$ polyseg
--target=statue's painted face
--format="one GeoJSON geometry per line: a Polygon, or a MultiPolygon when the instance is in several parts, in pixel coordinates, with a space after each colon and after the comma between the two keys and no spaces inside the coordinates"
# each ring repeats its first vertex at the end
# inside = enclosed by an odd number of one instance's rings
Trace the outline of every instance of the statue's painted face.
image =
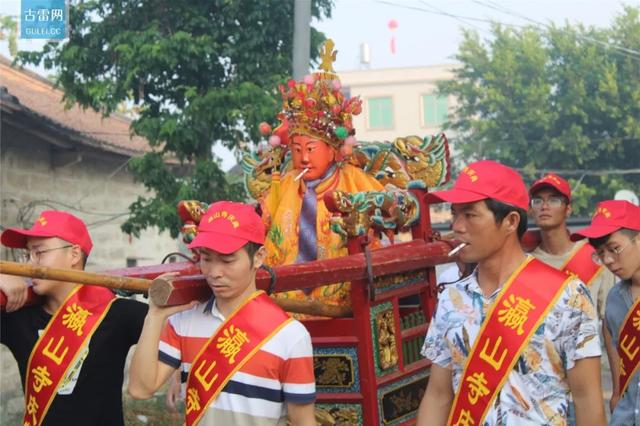
{"type": "Polygon", "coordinates": [[[292,137],[291,148],[292,157],[294,168],[300,171],[306,168],[310,170],[301,177],[306,181],[318,179],[327,171],[334,162],[336,153],[335,149],[322,140],[304,135],[296,135],[292,137]]]}

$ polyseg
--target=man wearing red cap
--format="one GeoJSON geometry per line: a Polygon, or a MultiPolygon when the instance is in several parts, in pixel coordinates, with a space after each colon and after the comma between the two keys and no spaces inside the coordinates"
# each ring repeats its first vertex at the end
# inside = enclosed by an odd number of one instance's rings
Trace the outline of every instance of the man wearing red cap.
{"type": "Polygon", "coordinates": [[[285,424],[287,415],[292,425],[315,425],[314,410],[315,391],[311,339],[303,325],[286,314],[263,292],[256,290],[255,275],[265,256],[264,239],[266,227],[250,205],[223,201],[212,204],[200,222],[197,236],[189,247],[200,252],[200,268],[213,292],[212,298],[206,302],[160,309],[151,302],[143,331],[131,364],[129,391],[134,398],[149,399],[178,368],[185,384],[186,424],[255,425],[260,426],[285,424]]]}
{"type": "MultiPolygon", "coordinates": [[[[33,279],[33,292],[42,297],[42,304],[23,308],[11,313],[2,313],[0,339],[11,351],[17,361],[25,392],[25,410],[24,425],[123,425],[122,398],[122,385],[126,357],[131,346],[137,343],[147,310],[146,304],[130,300],[116,298],[109,289],[42,279],[33,279]]],[[[45,267],[82,270],[92,249],[92,242],[85,224],[75,216],[61,211],[43,211],[30,230],[11,228],[1,234],[1,243],[8,247],[25,249],[24,260],[45,267]]],[[[14,292],[9,289],[15,282],[5,281],[5,275],[0,280],[0,288],[9,298],[8,306],[18,307],[12,300],[14,292]]],[[[24,287],[24,283],[19,281],[18,286],[24,287]]]]}
{"type": "Polygon", "coordinates": [[[533,183],[529,191],[531,198],[531,214],[536,224],[540,228],[541,242],[531,253],[536,258],[556,268],[577,276],[582,282],[586,284],[591,293],[593,302],[600,319],[604,319],[604,310],[607,294],[615,282],[615,277],[603,266],[594,262],[592,258],[595,249],[585,242],[572,242],[566,222],[572,212],[571,199],[571,189],[569,183],[559,175],[550,173],[533,183]]]}
{"type": "Polygon", "coordinates": [[[604,265],[621,280],[610,291],[606,302],[604,331],[605,343],[611,367],[613,391],[610,403],[612,425],[629,425],[640,424],[640,377],[638,373],[640,344],[640,208],[627,201],[617,200],[608,200],[598,204],[590,226],[578,232],[571,237],[575,240],[587,237],[596,251],[594,260],[604,265]]]}
{"type": "Polygon", "coordinates": [[[432,363],[430,379],[418,413],[418,425],[525,425],[562,424],[566,423],[569,392],[574,396],[578,425],[594,424],[603,425],[605,421],[600,382],[600,349],[596,314],[586,288],[580,281],[525,254],[519,241],[526,230],[529,199],[527,188],[517,172],[495,161],[478,161],[464,168],[451,190],[428,194],[431,202],[452,202],[453,223],[452,228],[456,236],[465,246],[460,252],[461,261],[478,263],[476,270],[469,276],[446,287],[440,296],[437,308],[428,330],[422,352],[432,363]]]}

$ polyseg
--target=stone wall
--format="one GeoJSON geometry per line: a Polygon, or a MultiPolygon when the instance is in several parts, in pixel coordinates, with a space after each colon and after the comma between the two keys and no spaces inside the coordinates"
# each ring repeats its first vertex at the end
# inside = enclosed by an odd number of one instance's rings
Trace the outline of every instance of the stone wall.
{"type": "MultiPolygon", "coordinates": [[[[126,219],[129,205],[145,192],[144,187],[134,181],[127,167],[127,157],[98,151],[83,153],[81,161],[74,162],[74,156],[56,154],[50,143],[26,138],[10,126],[3,126],[0,145],[0,224],[3,228],[14,226],[30,226],[42,210],[53,209],[67,210],[81,218],[87,223],[94,243],[94,248],[88,260],[87,270],[96,271],[127,266],[127,258],[141,266],[160,263],[166,254],[183,249],[182,244],[171,238],[167,232],[161,234],[155,229],[145,231],[139,239],[127,236],[119,228],[126,219]]],[[[10,352],[4,347],[0,347],[0,425],[12,424],[23,409],[23,399],[17,366],[10,352]]],[[[14,260],[12,251],[2,248],[0,255],[2,259],[14,260]]]]}

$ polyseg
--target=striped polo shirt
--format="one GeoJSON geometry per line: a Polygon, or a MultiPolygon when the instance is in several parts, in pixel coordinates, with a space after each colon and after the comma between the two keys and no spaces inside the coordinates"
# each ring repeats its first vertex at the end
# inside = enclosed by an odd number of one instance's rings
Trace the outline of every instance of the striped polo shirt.
{"type": "MultiPolygon", "coordinates": [[[[286,424],[286,403],[307,404],[315,401],[315,382],[314,378],[311,339],[309,333],[300,322],[292,320],[266,342],[260,349],[231,379],[225,386],[215,401],[212,402],[199,424],[204,425],[270,426],[286,424]]],[[[159,360],[181,371],[183,397],[186,393],[186,382],[192,362],[202,347],[225,321],[213,298],[206,302],[200,303],[193,308],[176,314],[170,317],[162,333],[159,348],[159,360]]]]}

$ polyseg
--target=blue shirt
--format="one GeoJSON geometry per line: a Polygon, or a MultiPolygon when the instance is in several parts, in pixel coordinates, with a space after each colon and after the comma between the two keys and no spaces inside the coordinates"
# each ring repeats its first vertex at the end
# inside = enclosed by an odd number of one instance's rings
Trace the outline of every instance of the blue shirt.
{"type": "MultiPolygon", "coordinates": [[[[633,304],[630,288],[630,284],[623,281],[620,281],[611,289],[607,298],[605,313],[606,326],[612,338],[612,344],[617,349],[619,333],[623,322],[626,316],[633,304]]],[[[611,416],[610,425],[621,426],[627,426],[640,425],[640,392],[637,390],[640,386],[640,374],[636,373],[631,379],[625,393],[619,400],[611,416]]]]}

